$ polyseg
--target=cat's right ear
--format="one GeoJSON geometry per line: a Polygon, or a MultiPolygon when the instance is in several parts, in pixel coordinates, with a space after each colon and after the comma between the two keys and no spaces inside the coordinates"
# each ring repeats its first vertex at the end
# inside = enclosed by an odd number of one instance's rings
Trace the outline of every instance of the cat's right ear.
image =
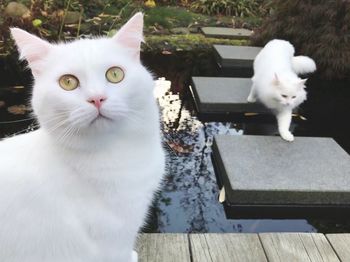
{"type": "Polygon", "coordinates": [[[143,33],[143,14],[140,12],[138,12],[117,32],[115,36],[112,37],[113,40],[117,42],[131,51],[133,56],[139,60],[141,43],[144,42],[143,33]]]}
{"type": "Polygon", "coordinates": [[[43,40],[38,37],[18,28],[12,28],[10,29],[13,40],[14,39],[19,51],[20,55],[20,59],[26,59],[31,69],[33,74],[35,75],[39,74],[42,69],[41,62],[43,58],[47,55],[51,47],[51,44],[43,40]]]}

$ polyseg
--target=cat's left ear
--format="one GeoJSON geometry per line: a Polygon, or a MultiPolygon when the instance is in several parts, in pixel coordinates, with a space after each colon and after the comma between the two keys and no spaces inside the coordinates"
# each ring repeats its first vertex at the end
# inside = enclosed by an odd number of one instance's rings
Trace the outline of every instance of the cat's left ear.
{"type": "Polygon", "coordinates": [[[50,49],[51,49],[52,45],[46,41],[41,39],[38,37],[18,28],[11,28],[10,30],[13,39],[14,39],[19,51],[20,55],[20,59],[26,59],[31,69],[34,76],[40,73],[44,69],[41,63],[44,57],[48,54],[50,49]]]}
{"type": "Polygon", "coordinates": [[[144,40],[143,35],[143,14],[140,12],[138,12],[120,29],[112,39],[116,41],[123,46],[129,49],[134,53],[135,57],[139,59],[140,53],[141,44],[144,40]]]}
{"type": "Polygon", "coordinates": [[[300,87],[305,88],[307,87],[305,85],[308,79],[301,79],[298,84],[300,87]]]}

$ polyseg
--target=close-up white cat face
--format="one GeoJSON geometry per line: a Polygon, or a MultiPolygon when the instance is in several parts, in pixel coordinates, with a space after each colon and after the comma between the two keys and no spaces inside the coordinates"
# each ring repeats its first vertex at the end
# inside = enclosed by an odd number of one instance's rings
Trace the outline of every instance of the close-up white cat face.
{"type": "Polygon", "coordinates": [[[152,98],[153,80],[149,72],[141,65],[139,57],[142,38],[143,20],[142,14],[134,16],[113,38],[83,39],[69,43],[51,44],[15,27],[11,32],[21,53],[21,58],[27,59],[35,80],[33,91],[32,104],[34,112],[37,116],[41,126],[50,130],[70,130],[74,132],[98,132],[102,130],[111,130],[130,121],[136,122],[141,118],[139,114],[152,98]]]}
{"type": "Polygon", "coordinates": [[[306,95],[305,86],[306,79],[302,79],[295,81],[291,81],[288,79],[283,79],[282,77],[275,75],[275,77],[272,84],[275,88],[276,92],[275,93],[275,100],[279,102],[282,106],[287,107],[293,108],[297,106],[301,103],[306,99],[306,95]]]}

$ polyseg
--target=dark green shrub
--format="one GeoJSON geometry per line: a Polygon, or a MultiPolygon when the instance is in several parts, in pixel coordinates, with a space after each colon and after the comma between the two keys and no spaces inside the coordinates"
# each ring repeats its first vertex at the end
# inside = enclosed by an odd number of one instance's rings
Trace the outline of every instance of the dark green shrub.
{"type": "Polygon", "coordinates": [[[350,77],[350,1],[334,0],[272,0],[272,5],[274,9],[271,15],[267,17],[263,24],[256,32],[252,40],[253,44],[262,46],[272,39],[277,38],[288,40],[295,46],[297,52],[312,57],[316,62],[319,74],[325,78],[336,78],[341,79],[350,77]]]}

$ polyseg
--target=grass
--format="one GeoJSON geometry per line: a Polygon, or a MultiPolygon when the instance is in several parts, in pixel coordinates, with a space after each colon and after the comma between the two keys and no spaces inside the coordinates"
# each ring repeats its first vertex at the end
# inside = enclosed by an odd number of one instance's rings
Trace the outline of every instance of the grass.
{"type": "Polygon", "coordinates": [[[209,22],[213,20],[211,17],[199,14],[197,14],[183,8],[175,7],[160,6],[155,8],[147,9],[145,11],[145,25],[148,26],[160,25],[164,28],[168,29],[176,27],[188,27],[195,23],[202,23],[209,22]]]}

